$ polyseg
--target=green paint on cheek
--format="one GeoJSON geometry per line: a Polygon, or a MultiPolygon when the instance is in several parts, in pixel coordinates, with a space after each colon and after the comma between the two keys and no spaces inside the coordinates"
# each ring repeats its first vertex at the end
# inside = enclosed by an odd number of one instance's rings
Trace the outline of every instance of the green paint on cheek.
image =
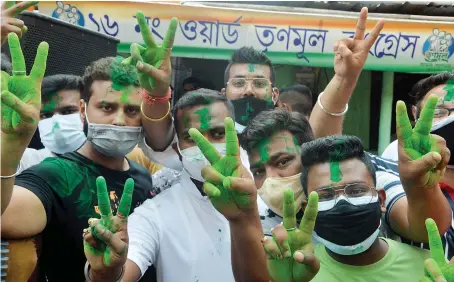
{"type": "Polygon", "coordinates": [[[206,107],[204,108],[203,108],[194,112],[195,114],[199,115],[200,127],[201,130],[204,131],[208,130],[210,128],[210,124],[211,116],[209,110],[210,109],[206,107]]]}
{"type": "Polygon", "coordinates": [[[248,64],[248,68],[249,72],[254,72],[255,70],[255,64],[248,64]]]}
{"type": "Polygon", "coordinates": [[[331,177],[330,178],[332,182],[339,182],[341,181],[343,176],[342,171],[341,171],[339,166],[339,162],[330,162],[330,173],[331,177]]]}
{"type": "Polygon", "coordinates": [[[190,128],[190,124],[189,117],[190,116],[184,115],[182,120],[184,128],[190,128]]]}

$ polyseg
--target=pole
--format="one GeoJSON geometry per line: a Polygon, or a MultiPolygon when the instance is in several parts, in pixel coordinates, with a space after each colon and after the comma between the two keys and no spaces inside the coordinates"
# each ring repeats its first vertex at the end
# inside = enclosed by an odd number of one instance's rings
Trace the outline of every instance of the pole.
{"type": "Polygon", "coordinates": [[[393,96],[394,76],[394,72],[383,72],[382,88],[381,103],[380,113],[379,128],[379,133],[378,152],[380,156],[389,144],[391,136],[391,125],[393,106],[393,96]]]}

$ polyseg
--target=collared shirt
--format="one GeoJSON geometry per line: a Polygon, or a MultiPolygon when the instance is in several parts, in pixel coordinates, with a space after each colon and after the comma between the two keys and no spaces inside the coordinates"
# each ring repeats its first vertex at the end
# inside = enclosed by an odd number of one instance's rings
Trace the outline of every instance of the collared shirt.
{"type": "Polygon", "coordinates": [[[227,282],[234,281],[231,263],[231,247],[229,223],[213,206],[207,196],[203,196],[191,180],[188,174],[182,171],[181,180],[169,189],[165,190],[152,200],[146,201],[131,214],[128,219],[129,248],[128,253],[128,258],[137,264],[143,274],[150,265],[155,265],[157,270],[157,281],[175,282],[188,281],[223,281],[227,282]]]}

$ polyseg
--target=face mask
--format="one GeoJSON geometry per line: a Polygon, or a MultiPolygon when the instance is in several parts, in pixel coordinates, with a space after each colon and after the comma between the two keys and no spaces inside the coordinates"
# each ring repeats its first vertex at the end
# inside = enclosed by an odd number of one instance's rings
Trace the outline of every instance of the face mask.
{"type": "MultiPolygon", "coordinates": [[[[201,171],[203,167],[211,165],[210,163],[204,156],[200,149],[196,146],[191,147],[183,150],[180,149],[178,144],[178,149],[182,157],[182,162],[184,170],[188,173],[190,177],[201,182],[205,182],[205,179],[201,175],[201,171]]],[[[226,155],[226,143],[213,143],[213,145],[222,157],[226,155]]]]}
{"type": "Polygon", "coordinates": [[[106,156],[113,157],[124,157],[135,148],[142,137],[142,127],[123,126],[119,126],[103,124],[91,124],[88,119],[85,107],[85,114],[88,125],[87,139],[97,151],[106,156]]]}
{"type": "Polygon", "coordinates": [[[58,154],[62,154],[75,151],[82,146],[86,139],[86,137],[83,131],[83,125],[79,113],[74,113],[76,114],[64,115],[55,114],[50,118],[42,120],[38,123],[40,138],[44,146],[52,152],[58,154]]]}
{"type": "Polygon", "coordinates": [[[265,180],[262,186],[258,191],[258,193],[262,199],[271,210],[275,213],[282,217],[283,215],[283,193],[287,188],[291,188],[294,194],[295,203],[296,211],[297,213],[301,208],[301,204],[306,198],[303,192],[300,179],[301,173],[290,177],[276,178],[270,177],[265,180]]]}
{"type": "MultiPolygon", "coordinates": [[[[454,115],[452,115],[438,122],[432,126],[431,133],[442,137],[445,139],[447,148],[452,152],[454,152],[454,115]]],[[[454,168],[454,157],[451,157],[448,163],[448,168],[454,168]]]]}
{"type": "Polygon", "coordinates": [[[325,211],[319,211],[317,217],[313,235],[314,239],[318,241],[333,252],[342,255],[355,255],[366,251],[374,242],[378,235],[381,218],[381,212],[378,197],[374,197],[370,203],[360,206],[355,206],[346,201],[346,197],[340,196],[337,203],[332,209],[325,211]]]}
{"type": "Polygon", "coordinates": [[[235,112],[235,120],[238,124],[246,126],[248,122],[254,118],[258,114],[263,111],[267,110],[274,109],[274,105],[273,101],[269,100],[265,100],[256,98],[252,96],[247,96],[241,99],[231,100],[231,101],[234,106],[235,112]]]}

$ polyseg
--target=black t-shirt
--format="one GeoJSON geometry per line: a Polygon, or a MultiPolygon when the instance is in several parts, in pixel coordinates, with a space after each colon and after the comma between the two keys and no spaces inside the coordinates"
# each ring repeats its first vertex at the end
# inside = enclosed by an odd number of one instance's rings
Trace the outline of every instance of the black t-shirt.
{"type": "Polygon", "coordinates": [[[128,171],[115,171],[104,167],[75,152],[65,154],[58,158],[48,158],[39,164],[26,170],[16,177],[15,185],[23,187],[31,191],[41,200],[47,215],[47,225],[43,232],[43,242],[40,269],[44,271],[49,282],[74,281],[85,281],[84,274],[84,267],[86,260],[83,249],[83,240],[82,235],[83,229],[88,227],[88,219],[93,217],[100,218],[98,204],[96,186],[96,178],[101,175],[105,178],[111,201],[112,212],[115,216],[125,183],[128,178],[134,178],[135,186],[131,205],[132,210],[141,204],[147,199],[152,197],[152,180],[149,171],[134,161],[128,159],[130,167],[128,171]]]}

